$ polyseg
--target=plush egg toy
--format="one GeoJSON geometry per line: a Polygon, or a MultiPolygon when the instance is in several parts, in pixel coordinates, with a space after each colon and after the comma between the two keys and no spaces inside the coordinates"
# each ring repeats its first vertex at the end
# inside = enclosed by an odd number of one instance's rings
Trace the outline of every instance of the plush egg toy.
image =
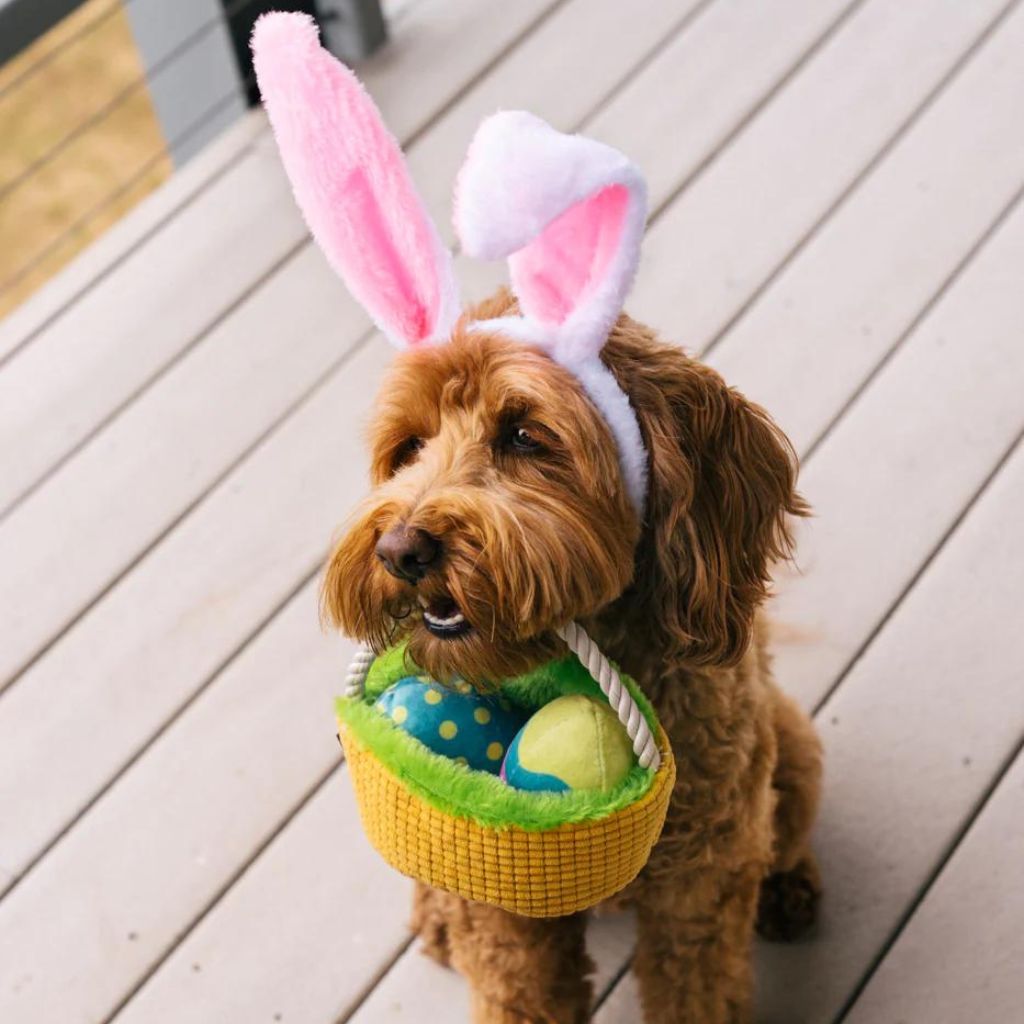
{"type": "Polygon", "coordinates": [[[479,694],[465,682],[453,689],[444,687],[426,676],[406,676],[384,691],[374,705],[395,724],[415,737],[431,750],[449,757],[474,769],[498,773],[511,741],[523,724],[526,715],[512,708],[507,701],[479,694]]]}
{"type": "Polygon", "coordinates": [[[572,789],[612,790],[626,777],[635,762],[631,741],[610,705],[598,699],[580,693],[556,698],[533,714],[512,741],[501,770],[501,776],[510,785],[518,789],[534,791],[564,791],[572,789]]]}

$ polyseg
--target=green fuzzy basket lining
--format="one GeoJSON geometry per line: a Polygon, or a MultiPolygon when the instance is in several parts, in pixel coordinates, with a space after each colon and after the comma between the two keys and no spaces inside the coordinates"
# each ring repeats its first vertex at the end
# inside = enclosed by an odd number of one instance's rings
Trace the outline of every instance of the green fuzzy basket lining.
{"type": "MultiPolygon", "coordinates": [[[[515,789],[490,773],[468,769],[443,755],[435,753],[372,706],[382,692],[405,675],[416,674],[418,669],[407,659],[404,647],[397,647],[376,658],[368,675],[363,699],[337,698],[337,716],[410,790],[443,813],[471,819],[480,825],[491,827],[516,826],[529,831],[547,830],[565,824],[601,819],[635,802],[648,791],[655,771],[635,765],[620,785],[610,792],[572,791],[561,793],[528,792],[515,789]]],[[[606,700],[599,687],[574,655],[504,683],[500,694],[524,709],[533,710],[564,694],[582,693],[606,700]]],[[[630,677],[621,677],[654,732],[658,723],[650,704],[630,677]]]]}

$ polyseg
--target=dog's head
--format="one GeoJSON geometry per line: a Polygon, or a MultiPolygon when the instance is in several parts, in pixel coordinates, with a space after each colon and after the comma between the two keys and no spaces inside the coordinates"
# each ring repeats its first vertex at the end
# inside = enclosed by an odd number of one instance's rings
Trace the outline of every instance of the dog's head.
{"type": "Polygon", "coordinates": [[[639,526],[620,479],[615,444],[604,421],[570,374],[545,354],[493,334],[457,330],[448,345],[411,351],[397,358],[376,407],[371,433],[373,488],[331,557],[324,587],[325,607],[342,630],[380,646],[406,633],[414,661],[441,679],[456,672],[472,680],[498,679],[519,672],[554,653],[552,628],[594,613],[618,597],[630,581],[639,526]]]}
{"type": "Polygon", "coordinates": [[[573,619],[616,616],[695,664],[727,663],[743,652],[772,558],[788,549],[784,514],[799,511],[791,451],[764,414],[725,387],[718,377],[620,315],[638,260],[646,209],[644,180],[623,154],[588,139],[560,134],[527,113],[501,113],[483,122],[472,144],[456,193],[456,228],[469,255],[508,259],[513,291],[460,316],[451,260],[412,185],[400,151],[354,76],[319,48],[313,23],[295,14],[261,18],[253,37],[259,83],[298,201],[319,244],[385,334],[403,350],[380,396],[372,433],[372,490],[331,558],[324,591],[326,612],[346,633],[379,647],[407,635],[414,660],[440,679],[455,674],[480,682],[520,672],[559,651],[554,632],[573,619]]]}

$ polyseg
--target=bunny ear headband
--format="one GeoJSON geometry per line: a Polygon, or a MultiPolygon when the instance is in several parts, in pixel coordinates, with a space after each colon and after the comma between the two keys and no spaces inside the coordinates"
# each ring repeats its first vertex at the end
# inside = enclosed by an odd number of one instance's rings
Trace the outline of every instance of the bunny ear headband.
{"type": "MultiPolygon", "coordinates": [[[[635,274],[646,214],[646,187],[638,170],[620,152],[590,139],[560,133],[526,112],[502,112],[485,119],[474,137],[455,189],[455,226],[465,253],[482,259],[506,258],[521,315],[475,322],[470,329],[492,331],[540,348],[574,375],[607,422],[616,441],[625,485],[639,517],[643,517],[647,479],[647,458],[635,411],[599,355],[618,317],[635,274]]],[[[443,244],[412,183],[402,153],[355,75],[319,46],[316,23],[304,14],[270,13],[258,19],[251,39],[258,83],[294,193],[314,238],[353,294],[393,344],[401,348],[446,341],[461,312],[451,255],[443,244]]]]}

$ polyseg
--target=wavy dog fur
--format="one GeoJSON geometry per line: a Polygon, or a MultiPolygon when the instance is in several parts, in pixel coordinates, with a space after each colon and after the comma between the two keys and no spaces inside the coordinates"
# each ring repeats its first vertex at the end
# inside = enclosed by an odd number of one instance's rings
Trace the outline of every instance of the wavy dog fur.
{"type": "MultiPolygon", "coordinates": [[[[788,518],[808,512],[795,488],[797,468],[792,447],[767,415],[702,365],[623,315],[601,354],[636,410],[651,465],[646,517],[641,525],[620,480],[616,449],[606,424],[570,374],[537,350],[465,328],[469,322],[514,312],[514,299],[505,291],[465,314],[449,344],[402,353],[383,389],[371,432],[373,490],[352,519],[330,558],[323,590],[324,615],[346,632],[379,648],[406,635],[415,661],[440,680],[459,674],[482,687],[562,652],[552,630],[576,618],[649,694],[672,743],[679,773],[663,835],[643,873],[623,895],[639,912],[635,968],[648,1024],[743,1022],[750,1016],[750,944],[755,923],[768,938],[793,939],[812,924],[820,887],[808,839],[817,806],[821,769],[820,746],[809,721],[773,682],[761,606],[768,593],[772,564],[791,552],[788,518]],[[389,576],[374,554],[382,532],[401,523],[439,538],[444,556],[416,587],[389,576]],[[451,596],[474,628],[465,636],[442,640],[425,630],[416,599],[451,596]],[[520,427],[538,443],[535,451],[514,451],[508,439],[520,427]]],[[[419,886],[412,920],[429,953],[468,975],[477,1023],[584,1021],[591,995],[581,917],[531,921],[419,886]]]]}

